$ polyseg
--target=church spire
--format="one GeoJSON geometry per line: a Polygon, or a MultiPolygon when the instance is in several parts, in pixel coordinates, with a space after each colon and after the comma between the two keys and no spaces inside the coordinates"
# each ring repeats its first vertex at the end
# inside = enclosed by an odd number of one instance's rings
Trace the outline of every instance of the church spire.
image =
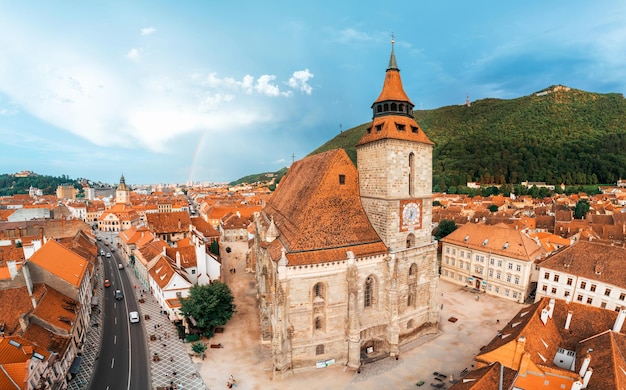
{"type": "Polygon", "coordinates": [[[389,62],[389,65],[387,69],[388,71],[391,70],[395,70],[399,71],[397,64],[394,50],[395,38],[393,32],[392,34],[392,42],[391,40],[392,47],[391,54],[389,62]]]}

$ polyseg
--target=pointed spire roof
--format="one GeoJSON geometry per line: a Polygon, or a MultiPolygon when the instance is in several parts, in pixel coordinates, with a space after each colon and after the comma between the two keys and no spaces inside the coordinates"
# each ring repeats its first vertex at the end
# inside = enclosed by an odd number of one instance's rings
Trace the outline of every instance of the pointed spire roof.
{"type": "Polygon", "coordinates": [[[414,105],[410,100],[403,88],[402,81],[400,75],[400,71],[397,65],[394,48],[395,40],[392,39],[392,48],[388,67],[386,71],[386,75],[382,91],[376,100],[373,106],[380,102],[389,101],[396,101],[408,103],[412,108],[414,105]]]}
{"type": "Polygon", "coordinates": [[[395,42],[392,38],[392,49],[388,69],[387,67],[383,88],[379,96],[372,105],[373,113],[373,122],[357,144],[357,146],[384,139],[396,139],[421,143],[431,145],[433,144],[421,128],[413,116],[413,109],[414,105],[408,97],[403,87],[399,69],[396,60],[394,46],[395,42]]]}

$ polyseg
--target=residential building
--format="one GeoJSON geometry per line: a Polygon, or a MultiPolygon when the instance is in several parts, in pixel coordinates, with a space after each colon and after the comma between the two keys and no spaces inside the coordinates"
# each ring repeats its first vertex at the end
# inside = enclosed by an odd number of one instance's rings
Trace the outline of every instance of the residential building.
{"type": "Polygon", "coordinates": [[[531,277],[535,261],[545,257],[545,251],[540,244],[520,231],[502,224],[496,225],[489,225],[469,223],[460,227],[442,239],[441,277],[455,284],[472,287],[479,291],[517,302],[522,302],[530,295],[531,277]]]}
{"type": "Polygon", "coordinates": [[[470,372],[449,389],[451,390],[486,389],[520,389],[575,390],[588,389],[592,390],[619,389],[626,387],[626,377],[622,368],[626,366],[624,345],[625,337],[623,325],[626,318],[626,309],[619,312],[557,299],[544,297],[531,306],[522,308],[514,318],[508,322],[492,341],[481,349],[480,353],[475,357],[475,370],[470,372]],[[495,364],[501,365],[502,370],[493,370],[495,364]]]}
{"type": "Polygon", "coordinates": [[[579,303],[618,311],[626,307],[626,248],[588,241],[578,241],[574,245],[564,248],[540,263],[539,276],[537,287],[537,301],[543,297],[550,297],[569,300],[579,303]]]}
{"type": "Polygon", "coordinates": [[[74,200],[76,197],[76,189],[73,185],[69,184],[64,184],[66,185],[60,185],[58,186],[56,191],[56,195],[58,199],[69,199],[74,200]]]}

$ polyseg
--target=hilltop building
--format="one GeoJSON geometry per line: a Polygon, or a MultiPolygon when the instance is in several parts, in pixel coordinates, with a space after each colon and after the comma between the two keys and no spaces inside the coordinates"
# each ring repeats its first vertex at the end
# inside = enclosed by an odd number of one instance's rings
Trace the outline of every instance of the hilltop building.
{"type": "Polygon", "coordinates": [[[263,341],[271,344],[274,375],[279,376],[333,364],[341,364],[357,370],[363,364],[385,357],[396,356],[413,341],[424,335],[437,332],[439,312],[436,302],[437,271],[436,266],[436,245],[431,239],[432,201],[432,143],[412,116],[413,104],[404,91],[392,44],[392,50],[382,91],[373,104],[373,121],[357,145],[357,169],[342,148],[295,161],[264,208],[254,216],[254,239],[248,264],[256,268],[263,341]]]}

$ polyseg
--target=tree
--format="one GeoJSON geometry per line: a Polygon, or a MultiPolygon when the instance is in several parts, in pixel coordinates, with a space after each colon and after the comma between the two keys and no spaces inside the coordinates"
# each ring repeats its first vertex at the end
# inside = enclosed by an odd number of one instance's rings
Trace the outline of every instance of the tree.
{"type": "Polygon", "coordinates": [[[441,220],[435,232],[435,240],[439,240],[444,237],[451,233],[457,229],[457,227],[454,221],[452,220],[448,220],[445,219],[441,220]]]}
{"type": "Polygon", "coordinates": [[[589,211],[590,207],[589,203],[584,199],[580,199],[576,204],[574,212],[574,218],[577,219],[583,219],[588,211],[589,211]]]}
{"type": "Polygon", "coordinates": [[[197,328],[201,330],[205,333],[212,333],[213,327],[224,325],[232,316],[236,307],[232,293],[228,286],[218,281],[208,285],[195,285],[190,288],[188,297],[180,299],[181,305],[180,313],[187,319],[197,328]]]}
{"type": "Polygon", "coordinates": [[[198,342],[194,342],[191,347],[192,351],[198,355],[199,356],[203,356],[207,348],[207,346],[201,341],[196,341],[198,342]]]}
{"type": "Polygon", "coordinates": [[[493,204],[489,206],[489,211],[493,213],[498,211],[498,209],[499,209],[497,205],[493,204]]]}
{"type": "Polygon", "coordinates": [[[220,255],[220,253],[218,241],[214,240],[216,241],[212,241],[210,247],[210,252],[218,256],[220,255]]]}

